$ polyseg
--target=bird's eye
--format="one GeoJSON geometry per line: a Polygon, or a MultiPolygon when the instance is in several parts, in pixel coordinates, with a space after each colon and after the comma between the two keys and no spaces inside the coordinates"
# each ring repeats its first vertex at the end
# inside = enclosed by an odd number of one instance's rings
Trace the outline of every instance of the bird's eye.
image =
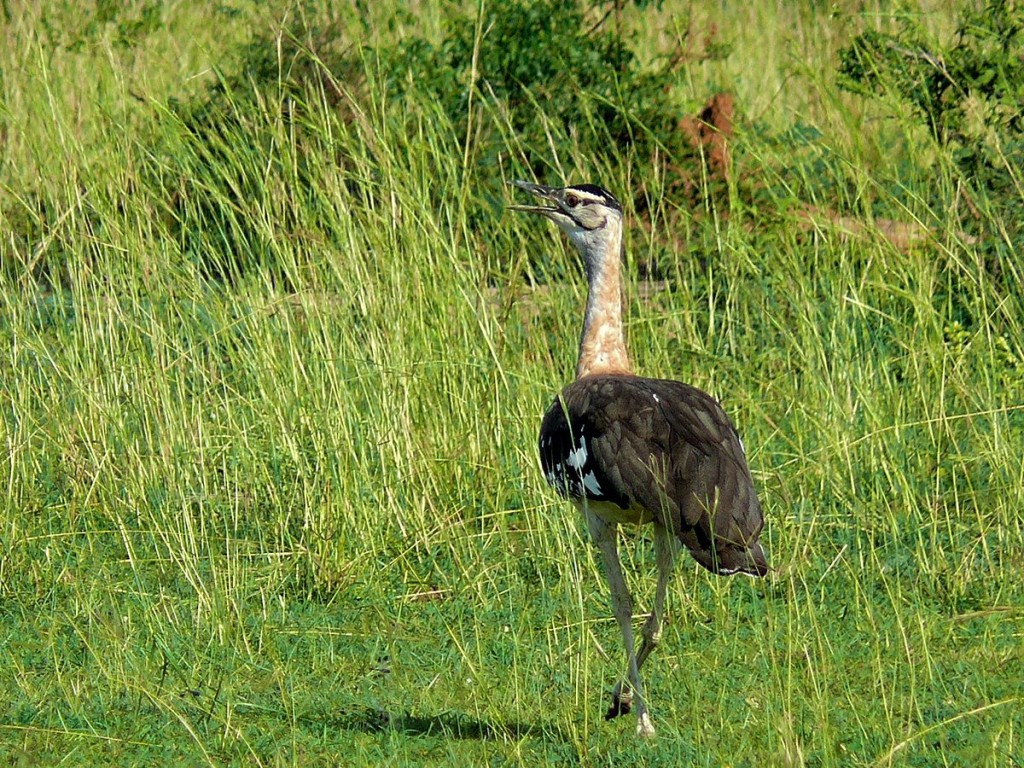
{"type": "Polygon", "coordinates": [[[579,204],[580,200],[578,197],[570,193],[565,196],[564,201],[567,206],[571,208],[575,208],[579,204]]]}

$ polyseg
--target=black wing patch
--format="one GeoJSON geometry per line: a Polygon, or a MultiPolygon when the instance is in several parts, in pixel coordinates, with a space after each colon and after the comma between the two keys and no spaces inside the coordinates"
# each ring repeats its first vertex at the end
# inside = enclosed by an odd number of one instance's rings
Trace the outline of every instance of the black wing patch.
{"type": "Polygon", "coordinates": [[[576,500],[585,499],[596,502],[611,502],[626,510],[629,506],[629,500],[617,489],[596,460],[592,445],[599,435],[595,433],[593,425],[583,418],[570,418],[561,397],[555,399],[545,415],[539,437],[539,450],[542,470],[546,480],[563,498],[576,500]]]}

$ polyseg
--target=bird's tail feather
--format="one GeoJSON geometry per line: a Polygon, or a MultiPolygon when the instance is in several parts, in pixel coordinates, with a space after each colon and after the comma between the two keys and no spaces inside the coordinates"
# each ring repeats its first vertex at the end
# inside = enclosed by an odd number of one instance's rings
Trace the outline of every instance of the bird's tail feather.
{"type": "Polygon", "coordinates": [[[719,546],[716,561],[710,570],[721,575],[729,575],[737,573],[742,573],[758,578],[763,577],[771,570],[760,542],[755,541],[748,546],[719,546]]]}

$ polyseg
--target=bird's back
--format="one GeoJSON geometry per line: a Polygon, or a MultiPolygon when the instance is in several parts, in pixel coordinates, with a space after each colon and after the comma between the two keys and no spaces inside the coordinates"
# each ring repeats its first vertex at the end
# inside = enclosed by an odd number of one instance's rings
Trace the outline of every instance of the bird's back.
{"type": "Polygon", "coordinates": [[[743,572],[762,577],[769,568],[758,538],[764,521],[740,439],[727,415],[713,398],[700,390],[677,381],[644,378],[628,375],[592,375],[575,380],[555,399],[542,421],[539,443],[542,468],[548,481],[562,496],[603,509],[622,510],[617,519],[654,520],[672,530],[700,564],[714,572],[724,574],[743,572]]]}

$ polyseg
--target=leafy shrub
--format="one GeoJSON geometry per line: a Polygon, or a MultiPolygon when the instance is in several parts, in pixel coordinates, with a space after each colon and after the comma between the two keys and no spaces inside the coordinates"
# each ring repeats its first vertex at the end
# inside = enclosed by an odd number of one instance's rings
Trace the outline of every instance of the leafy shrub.
{"type": "MultiPolygon", "coordinates": [[[[677,114],[668,97],[670,70],[643,71],[622,36],[600,28],[589,29],[581,5],[550,0],[524,0],[494,11],[479,22],[467,16],[454,20],[447,37],[436,47],[422,40],[387,51],[392,75],[389,90],[408,91],[407,84],[415,83],[414,99],[425,96],[439,101],[458,126],[468,121],[470,93],[475,88],[502,106],[530,161],[540,163],[547,154],[548,123],[567,136],[575,132],[585,154],[604,159],[630,148],[642,150],[658,139],[670,139],[677,114]],[[478,45],[477,26],[487,30],[478,45]]],[[[505,149],[499,136],[486,139],[491,153],[505,149]]]]}
{"type": "MultiPolygon", "coordinates": [[[[840,85],[849,91],[873,98],[887,96],[906,104],[941,145],[947,150],[976,199],[971,205],[970,218],[962,222],[964,229],[986,236],[996,234],[986,230],[986,222],[998,222],[1008,227],[1009,242],[1022,245],[1020,224],[1024,219],[1024,195],[1018,170],[1024,166],[1024,7],[1010,0],[995,0],[980,10],[966,10],[961,17],[954,40],[944,47],[930,40],[912,16],[902,17],[900,31],[894,35],[873,31],[862,33],[841,54],[840,85]],[[979,208],[989,209],[990,216],[979,215],[979,208]]],[[[983,237],[992,248],[999,250],[998,237],[983,237]]]]}
{"type": "MultiPolygon", "coordinates": [[[[623,35],[608,28],[607,19],[622,3],[617,3],[596,23],[589,21],[581,1],[519,0],[486,11],[486,18],[455,14],[440,42],[414,37],[372,51],[347,48],[338,22],[309,11],[292,15],[296,21],[278,37],[257,37],[241,53],[238,70],[224,75],[199,102],[175,105],[173,111],[184,124],[188,147],[171,152],[170,166],[182,167],[181,182],[172,181],[175,229],[184,250],[202,263],[209,274],[225,277],[247,269],[237,258],[262,252],[246,222],[249,209],[266,195],[266,180],[252,173],[268,167],[266,156],[239,163],[239,144],[254,148],[246,152],[271,155],[265,123],[280,118],[273,112],[286,110],[299,166],[308,145],[325,157],[330,151],[295,112],[325,99],[343,121],[352,118],[353,102],[386,94],[384,119],[394,123],[396,132],[428,103],[446,116],[454,129],[448,138],[462,154],[472,149],[470,219],[481,230],[491,230],[505,192],[498,187],[508,174],[551,178],[551,137],[597,169],[632,165],[635,177],[647,179],[657,158],[681,157],[692,151],[678,126],[682,111],[671,96],[680,67],[690,60],[723,57],[728,51],[710,35],[698,42],[682,41],[679,50],[656,67],[645,69],[623,35]],[[193,183],[195,167],[208,168],[200,183],[193,183]],[[345,95],[334,84],[345,83],[345,95]]],[[[292,173],[288,184],[311,185],[309,177],[292,173]]],[[[355,199],[371,194],[354,181],[350,182],[355,199]]],[[[314,190],[299,190],[298,198],[315,197],[314,190]]],[[[438,187],[436,195],[451,193],[438,187]]],[[[669,187],[680,180],[667,178],[669,187]]]]}

